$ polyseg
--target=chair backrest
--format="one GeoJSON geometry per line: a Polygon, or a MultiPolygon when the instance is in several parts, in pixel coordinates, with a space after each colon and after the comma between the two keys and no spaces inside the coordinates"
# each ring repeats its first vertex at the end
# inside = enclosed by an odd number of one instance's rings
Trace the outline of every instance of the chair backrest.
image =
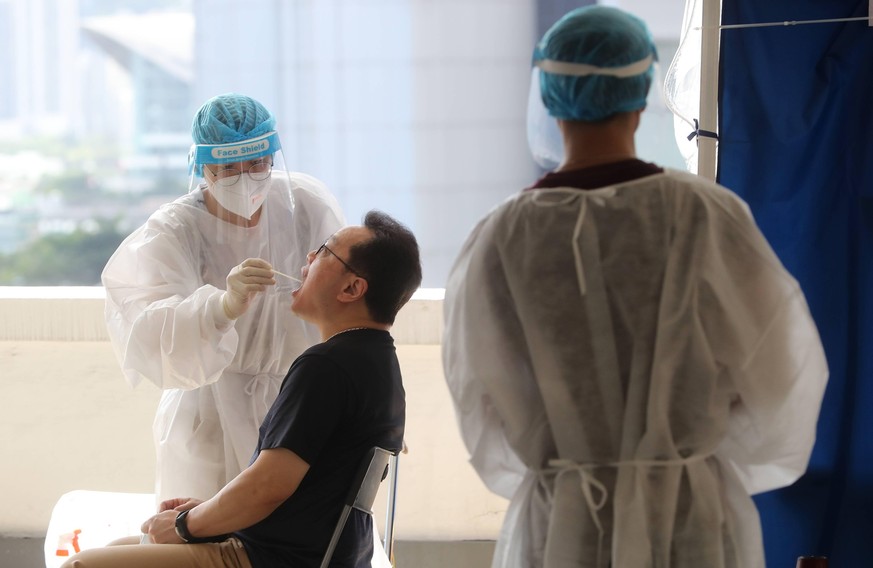
{"type": "Polygon", "coordinates": [[[393,549],[394,541],[394,520],[396,508],[396,498],[398,479],[399,453],[395,453],[390,455],[389,464],[390,477],[389,481],[385,524],[383,538],[383,547],[388,558],[392,565],[394,565],[393,549]]]}
{"type": "MultiPolygon", "coordinates": [[[[346,497],[343,508],[324,556],[321,563],[321,568],[327,568],[333,555],[336,546],[342,533],[351,510],[357,509],[372,515],[372,507],[381,482],[387,476],[389,461],[393,454],[389,451],[379,447],[372,447],[363,459],[350,487],[350,490],[346,497]]],[[[393,513],[390,518],[393,525],[393,513]]]]}

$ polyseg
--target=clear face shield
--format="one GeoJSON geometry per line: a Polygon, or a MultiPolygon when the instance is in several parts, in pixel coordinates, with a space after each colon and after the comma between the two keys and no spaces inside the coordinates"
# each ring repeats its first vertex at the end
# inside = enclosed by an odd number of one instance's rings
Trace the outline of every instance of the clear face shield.
{"type": "MultiPolygon", "coordinates": [[[[532,71],[527,114],[527,133],[528,143],[533,159],[544,169],[550,171],[554,170],[565,160],[565,152],[562,135],[558,126],[558,120],[550,115],[542,101],[540,82],[542,73],[547,73],[575,77],[604,76],[619,78],[629,78],[647,73],[655,64],[656,58],[655,54],[651,54],[644,58],[626,66],[616,67],[600,67],[588,64],[565,62],[543,59],[535,61],[532,71]]],[[[638,104],[645,106],[645,96],[638,104]]]]}
{"type": "Polygon", "coordinates": [[[532,68],[527,114],[527,135],[528,145],[534,160],[544,170],[551,171],[557,168],[563,161],[565,156],[562,136],[556,119],[549,114],[542,101],[540,86],[540,69],[536,67],[532,68]]]}
{"type": "Polygon", "coordinates": [[[202,144],[193,144],[189,157],[189,192],[201,190],[210,194],[221,208],[242,219],[251,220],[263,206],[271,191],[278,186],[290,187],[290,180],[281,150],[281,144],[277,133],[273,131],[260,136],[239,142],[212,145],[202,144]]]}
{"type": "Polygon", "coordinates": [[[212,145],[194,144],[189,155],[189,192],[204,206],[199,217],[199,233],[206,242],[221,245],[221,254],[226,256],[221,268],[214,268],[219,272],[224,271],[248,258],[259,258],[268,261],[278,273],[291,274],[294,278],[277,276],[277,284],[269,288],[267,297],[278,294],[290,301],[290,291],[297,287],[296,277],[306,258],[295,245],[294,199],[292,192],[292,180],[285,163],[278,134],[272,131],[263,135],[238,142],[212,145]]]}

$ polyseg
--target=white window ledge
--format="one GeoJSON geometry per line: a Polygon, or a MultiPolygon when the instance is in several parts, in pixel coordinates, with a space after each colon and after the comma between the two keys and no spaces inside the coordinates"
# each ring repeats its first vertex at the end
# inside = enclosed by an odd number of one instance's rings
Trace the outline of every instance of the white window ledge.
{"type": "MultiPolygon", "coordinates": [[[[0,341],[108,341],[103,313],[105,294],[103,287],[0,287],[0,341]]],[[[399,313],[392,332],[397,344],[410,345],[434,345],[440,343],[442,332],[442,311],[443,289],[424,288],[418,290],[410,301],[399,313]]]]}

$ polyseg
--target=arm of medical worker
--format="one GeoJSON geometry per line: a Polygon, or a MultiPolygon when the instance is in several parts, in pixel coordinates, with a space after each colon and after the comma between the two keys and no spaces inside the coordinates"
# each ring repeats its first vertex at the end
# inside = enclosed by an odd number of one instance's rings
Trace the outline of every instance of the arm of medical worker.
{"type": "MultiPolygon", "coordinates": [[[[276,448],[261,451],[253,464],[229,483],[212,498],[190,509],[186,521],[189,534],[198,538],[227,534],[249,527],[264,519],[296,491],[309,468],[308,464],[295,453],[285,448],[276,448]]],[[[142,531],[148,534],[156,544],[177,544],[183,542],[175,531],[175,521],[179,511],[173,509],[158,513],[143,524],[142,531]]]]}
{"type": "Polygon", "coordinates": [[[811,317],[800,289],[796,288],[782,303],[754,350],[740,367],[731,371],[740,399],[732,410],[727,437],[720,453],[728,459],[748,492],[754,494],[790,485],[805,472],[815,440],[817,420],[828,376],[828,367],[816,327],[811,317]]]}
{"type": "Polygon", "coordinates": [[[536,424],[543,424],[544,409],[537,396],[529,396],[531,389],[536,390],[536,385],[529,372],[530,362],[526,347],[500,266],[500,257],[491,240],[489,223],[483,221],[471,234],[454,265],[447,283],[444,305],[445,330],[443,340],[443,360],[446,379],[454,404],[462,436],[470,456],[470,461],[490,491],[510,499],[520,484],[527,469],[513,444],[523,437],[533,439],[537,437],[536,424]]]}
{"type": "Polygon", "coordinates": [[[133,387],[145,379],[162,388],[195,388],[216,380],[233,359],[237,349],[238,337],[221,304],[223,290],[211,285],[203,285],[196,246],[177,234],[181,230],[151,218],[148,223],[125,240],[111,258],[103,271],[102,279],[106,292],[105,315],[110,339],[126,379],[133,387]]]}
{"type": "Polygon", "coordinates": [[[798,283],[785,269],[760,232],[745,207],[737,204],[720,246],[707,256],[708,285],[718,305],[708,329],[709,342],[718,361],[729,374],[738,396],[731,410],[727,435],[717,454],[738,476],[747,491],[752,494],[790,485],[805,472],[815,439],[817,420],[828,376],[828,368],[818,332],[798,283]]]}

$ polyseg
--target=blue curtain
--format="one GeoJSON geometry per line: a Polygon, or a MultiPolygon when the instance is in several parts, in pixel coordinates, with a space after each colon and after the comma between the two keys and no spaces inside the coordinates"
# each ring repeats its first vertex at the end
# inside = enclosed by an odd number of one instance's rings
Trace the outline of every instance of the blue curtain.
{"type": "MultiPolygon", "coordinates": [[[[818,423],[818,436],[808,472],[792,487],[756,496],[762,522],[768,568],[792,568],[799,555],[826,555],[835,568],[873,567],[873,29],[864,22],[853,22],[723,30],[721,43],[719,181],[745,198],[776,252],[802,286],[821,334],[830,367],[830,379],[818,423]]],[[[867,17],[869,0],[723,0],[722,24],[861,17],[867,17]]]]}

